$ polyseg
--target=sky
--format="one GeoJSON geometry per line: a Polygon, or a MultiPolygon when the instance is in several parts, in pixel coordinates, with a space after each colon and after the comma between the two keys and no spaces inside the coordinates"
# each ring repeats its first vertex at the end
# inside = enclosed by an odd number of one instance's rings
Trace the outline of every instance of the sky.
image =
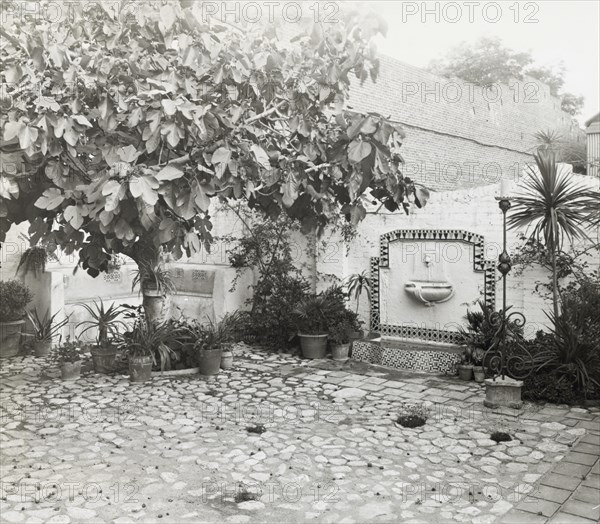
{"type": "Polygon", "coordinates": [[[578,117],[580,124],[600,111],[600,0],[563,0],[524,1],[504,0],[493,2],[484,0],[472,1],[405,1],[390,0],[375,2],[377,11],[383,15],[389,24],[387,37],[378,40],[379,51],[414,66],[426,67],[432,59],[442,57],[447,50],[462,41],[472,42],[483,36],[499,36],[508,47],[518,51],[530,51],[534,59],[541,65],[557,65],[562,60],[566,66],[564,91],[585,97],[584,109],[578,117]]]}

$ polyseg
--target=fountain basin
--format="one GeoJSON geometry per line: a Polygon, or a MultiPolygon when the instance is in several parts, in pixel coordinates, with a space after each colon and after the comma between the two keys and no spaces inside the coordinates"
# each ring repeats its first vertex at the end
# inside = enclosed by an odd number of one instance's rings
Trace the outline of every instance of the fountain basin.
{"type": "Polygon", "coordinates": [[[444,302],[450,299],[454,293],[453,286],[449,282],[443,281],[427,281],[413,280],[405,284],[405,291],[427,307],[431,307],[438,303],[444,302]]]}

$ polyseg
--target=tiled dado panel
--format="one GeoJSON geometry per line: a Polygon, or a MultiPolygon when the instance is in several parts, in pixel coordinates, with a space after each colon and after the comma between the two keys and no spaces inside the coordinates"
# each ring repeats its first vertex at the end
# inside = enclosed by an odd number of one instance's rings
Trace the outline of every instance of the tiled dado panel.
{"type": "Polygon", "coordinates": [[[389,268],[389,243],[397,241],[455,241],[473,245],[473,272],[482,273],[484,294],[483,300],[490,308],[495,309],[495,294],[496,290],[495,273],[495,263],[484,259],[484,252],[485,244],[483,236],[465,230],[445,229],[399,229],[380,236],[380,257],[371,257],[371,330],[385,336],[418,339],[446,343],[455,343],[460,342],[458,332],[439,329],[432,329],[410,325],[388,325],[380,323],[380,268],[389,268]]]}
{"type": "Polygon", "coordinates": [[[368,362],[374,364],[399,369],[440,373],[454,373],[456,364],[460,363],[461,357],[460,353],[454,353],[445,351],[425,350],[412,350],[397,348],[387,348],[374,343],[357,341],[353,343],[351,359],[368,362]]]}

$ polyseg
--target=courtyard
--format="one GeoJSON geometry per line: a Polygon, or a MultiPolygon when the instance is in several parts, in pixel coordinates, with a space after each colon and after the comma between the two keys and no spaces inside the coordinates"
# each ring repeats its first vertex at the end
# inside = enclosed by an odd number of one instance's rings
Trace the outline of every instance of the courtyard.
{"type": "Polygon", "coordinates": [[[0,43],[0,524],[250,523],[587,524],[600,522],[600,137],[598,2],[272,2],[168,0],[95,1],[38,0],[3,3],[0,43]]]}
{"type": "Polygon", "coordinates": [[[2,362],[2,470],[1,512],[3,522],[43,523],[112,522],[397,522],[598,522],[600,409],[528,404],[521,410],[483,408],[483,386],[449,377],[396,371],[357,362],[309,361],[247,347],[241,348],[233,368],[213,377],[153,374],[152,381],[132,387],[124,374],[97,376],[84,363],[84,376],[77,382],[64,382],[40,358],[24,357],[2,362]],[[395,423],[402,403],[425,402],[431,409],[426,425],[411,430],[395,423]],[[497,443],[489,437],[497,430],[509,432],[513,440],[497,443]]]}

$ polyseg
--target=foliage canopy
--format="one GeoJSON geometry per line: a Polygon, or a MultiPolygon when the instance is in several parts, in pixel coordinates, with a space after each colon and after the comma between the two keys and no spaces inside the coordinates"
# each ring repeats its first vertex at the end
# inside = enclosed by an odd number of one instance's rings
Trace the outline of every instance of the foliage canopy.
{"type": "Polygon", "coordinates": [[[70,15],[57,24],[35,17],[9,18],[1,30],[4,42],[0,50],[7,95],[1,116],[3,164],[0,185],[0,241],[12,224],[30,220],[32,244],[43,238],[69,253],[79,253],[81,265],[93,276],[106,269],[112,256],[121,252],[139,262],[153,258],[161,249],[177,257],[194,254],[212,241],[211,201],[244,201],[248,207],[273,218],[283,213],[300,221],[306,230],[319,230],[340,215],[356,225],[366,215],[365,200],[379,200],[390,210],[425,205],[427,192],[402,175],[400,149],[403,132],[379,114],[359,114],[349,111],[346,104],[352,74],[362,81],[376,77],[379,65],[371,39],[385,30],[385,23],[375,15],[353,11],[339,12],[343,19],[334,24],[294,24],[294,38],[278,38],[274,25],[240,29],[207,18],[197,2],[166,2],[144,1],[133,3],[87,4],[69,3],[70,15]]]}

